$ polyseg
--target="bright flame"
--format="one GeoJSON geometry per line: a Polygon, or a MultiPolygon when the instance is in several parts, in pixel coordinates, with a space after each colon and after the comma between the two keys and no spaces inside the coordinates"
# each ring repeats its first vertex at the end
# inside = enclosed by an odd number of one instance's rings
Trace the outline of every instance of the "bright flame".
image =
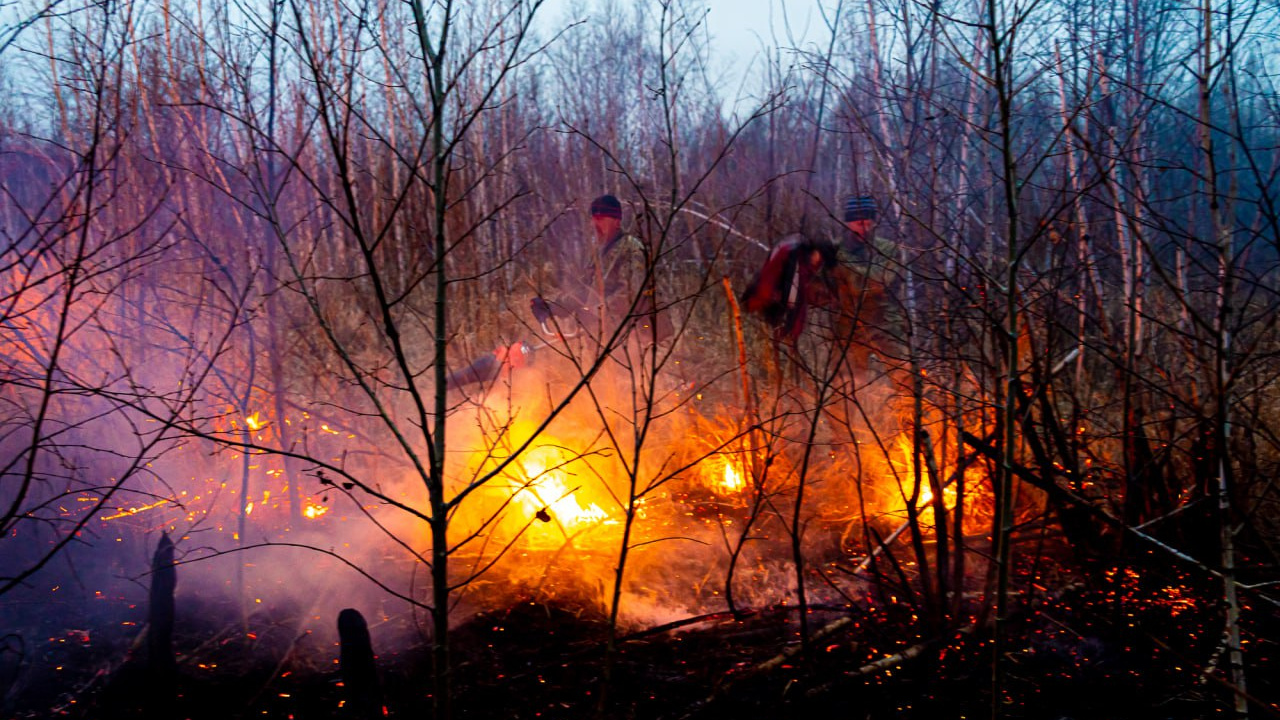
{"type": "Polygon", "coordinates": [[[738,465],[728,458],[724,458],[720,475],[715,489],[729,493],[737,493],[744,489],[746,484],[745,478],[738,465]]]}
{"type": "Polygon", "coordinates": [[[566,528],[573,528],[582,524],[599,522],[608,518],[608,514],[592,501],[584,507],[575,494],[579,488],[571,488],[566,484],[563,472],[557,469],[549,470],[537,469],[537,465],[526,462],[525,467],[530,477],[534,478],[529,485],[518,491],[515,496],[532,516],[536,516],[540,511],[544,511],[566,528]]]}
{"type": "MultiPolygon", "coordinates": [[[[894,453],[890,460],[897,483],[899,495],[893,506],[893,511],[900,513],[905,512],[912,484],[915,480],[915,459],[911,439],[911,433],[900,434],[893,446],[894,453]]],[[[922,474],[922,482],[915,505],[922,523],[929,525],[933,524],[934,498],[928,479],[922,474]]],[[[949,511],[955,508],[957,492],[954,484],[948,484],[942,488],[943,506],[949,511]]],[[[939,471],[945,478],[950,470],[944,468],[939,471]]],[[[922,473],[929,472],[922,468],[922,473]]]]}
{"type": "Polygon", "coordinates": [[[249,428],[255,432],[261,429],[264,425],[259,418],[259,412],[256,412],[251,415],[245,417],[244,419],[249,428]]]}
{"type": "MultiPolygon", "coordinates": [[[[943,488],[943,501],[944,505],[948,510],[953,509],[955,505],[957,492],[954,486],[950,485],[943,488]]],[[[932,506],[934,495],[929,487],[922,487],[919,499],[916,506],[923,509],[932,506]]]]}
{"type": "Polygon", "coordinates": [[[308,502],[303,511],[303,515],[309,519],[315,519],[323,515],[328,512],[328,507],[311,502],[308,502]]]}
{"type": "Polygon", "coordinates": [[[512,496],[528,522],[532,521],[527,530],[527,536],[535,545],[539,541],[558,544],[571,534],[609,521],[609,515],[599,505],[584,497],[583,489],[562,466],[563,460],[558,451],[552,448],[533,450],[520,462],[527,481],[516,486],[512,496]]]}

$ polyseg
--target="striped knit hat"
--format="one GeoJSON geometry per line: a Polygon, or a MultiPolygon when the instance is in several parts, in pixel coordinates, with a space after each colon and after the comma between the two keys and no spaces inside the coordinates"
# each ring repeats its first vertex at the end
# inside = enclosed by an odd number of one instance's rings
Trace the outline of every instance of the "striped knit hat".
{"type": "Polygon", "coordinates": [[[844,222],[849,222],[867,220],[875,220],[877,216],[877,212],[874,198],[870,196],[850,196],[846,198],[844,208],[844,222]]]}

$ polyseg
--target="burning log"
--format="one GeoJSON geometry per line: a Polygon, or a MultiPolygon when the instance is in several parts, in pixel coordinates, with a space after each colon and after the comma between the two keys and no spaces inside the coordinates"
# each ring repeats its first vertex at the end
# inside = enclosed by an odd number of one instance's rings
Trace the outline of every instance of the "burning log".
{"type": "Polygon", "coordinates": [[[338,628],[340,640],[340,669],[354,717],[363,718],[377,718],[383,715],[383,702],[373,650],[367,624],[361,613],[348,607],[340,612],[338,618],[338,628]]]}

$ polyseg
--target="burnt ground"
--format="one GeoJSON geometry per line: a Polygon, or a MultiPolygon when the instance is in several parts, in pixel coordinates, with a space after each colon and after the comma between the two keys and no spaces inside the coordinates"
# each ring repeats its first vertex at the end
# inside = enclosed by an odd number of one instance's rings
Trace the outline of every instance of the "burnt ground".
{"type": "MultiPolygon", "coordinates": [[[[908,603],[870,597],[848,606],[814,608],[809,614],[810,647],[801,651],[799,613],[793,608],[768,608],[735,619],[724,613],[625,636],[618,645],[605,718],[947,718],[991,716],[991,636],[989,630],[933,633],[908,603]]],[[[187,601],[175,637],[180,666],[171,699],[148,672],[139,635],[143,612],[137,604],[122,607],[121,620],[92,629],[39,627],[37,639],[6,640],[0,690],[8,689],[2,715],[6,718],[355,718],[339,673],[337,648],[307,633],[294,634],[296,608],[259,609],[243,624],[224,606],[187,601]]],[[[1219,654],[1222,618],[1213,583],[1194,583],[1185,576],[1145,578],[1130,571],[1111,569],[1091,579],[1016,597],[1007,630],[1003,718],[1125,718],[1182,719],[1229,716],[1230,691],[1219,681],[1226,661],[1219,654]]],[[[455,629],[454,717],[463,719],[594,717],[603,675],[606,620],[599,612],[581,605],[522,601],[474,615],[455,629]]],[[[420,640],[406,650],[378,657],[388,717],[430,717],[429,648],[420,640]]],[[[1245,620],[1250,695],[1263,701],[1253,707],[1255,717],[1276,716],[1278,666],[1275,639],[1280,637],[1280,612],[1248,605],[1245,620]]],[[[406,632],[417,632],[409,618],[400,618],[406,632]]]]}

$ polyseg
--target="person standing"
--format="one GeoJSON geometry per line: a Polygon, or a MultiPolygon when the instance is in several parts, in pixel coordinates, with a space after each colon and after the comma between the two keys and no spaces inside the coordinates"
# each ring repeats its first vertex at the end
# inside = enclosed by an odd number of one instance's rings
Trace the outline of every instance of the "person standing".
{"type": "Polygon", "coordinates": [[[553,301],[537,295],[531,301],[531,310],[545,332],[562,337],[572,337],[584,332],[598,343],[606,342],[620,324],[629,324],[624,333],[652,323],[657,316],[656,281],[644,242],[622,230],[622,205],[615,196],[607,194],[595,198],[590,205],[590,216],[595,240],[585,261],[561,279],[558,297],[553,301]]]}

